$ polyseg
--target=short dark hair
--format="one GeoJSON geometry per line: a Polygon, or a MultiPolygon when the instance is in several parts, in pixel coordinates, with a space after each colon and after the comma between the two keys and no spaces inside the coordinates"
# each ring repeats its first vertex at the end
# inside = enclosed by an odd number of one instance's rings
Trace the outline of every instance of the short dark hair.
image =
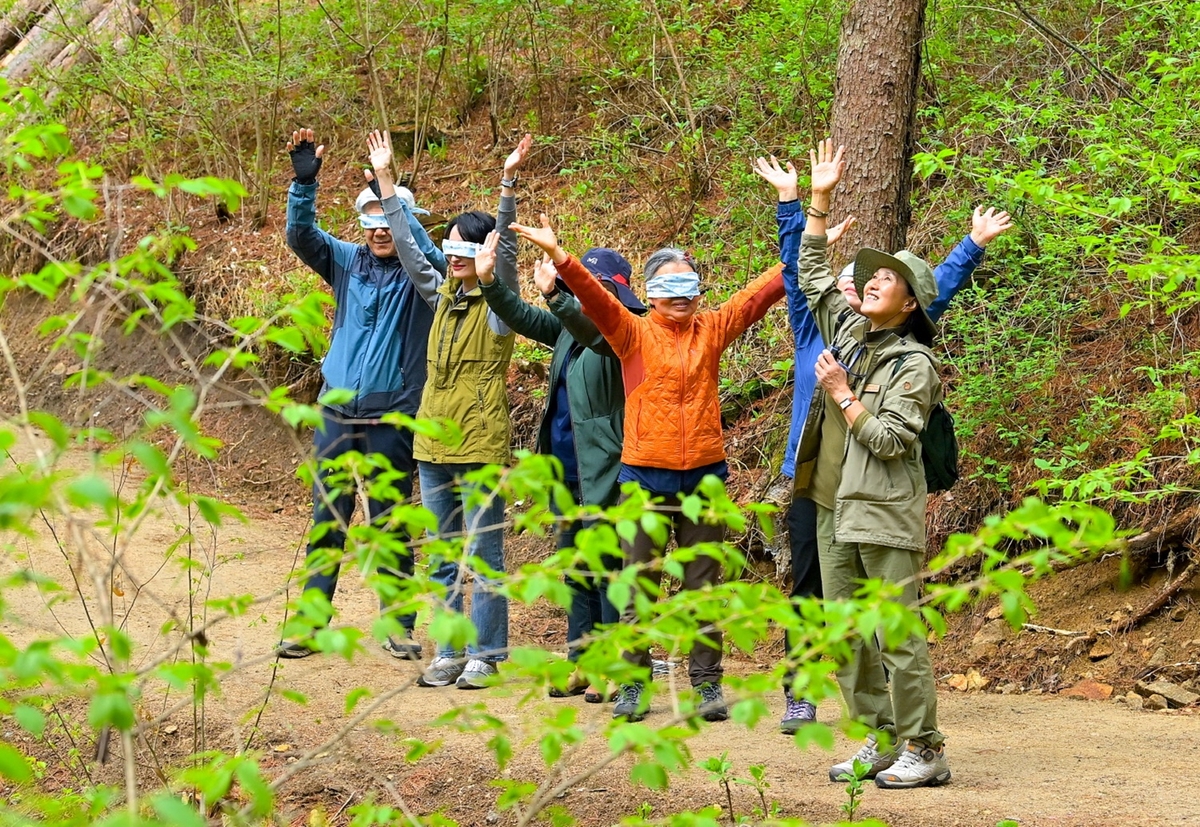
{"type": "Polygon", "coordinates": [[[444,237],[448,238],[452,230],[457,226],[463,240],[479,244],[484,243],[488,234],[496,229],[496,221],[495,217],[483,211],[475,210],[463,213],[449,220],[445,228],[444,237]]]}

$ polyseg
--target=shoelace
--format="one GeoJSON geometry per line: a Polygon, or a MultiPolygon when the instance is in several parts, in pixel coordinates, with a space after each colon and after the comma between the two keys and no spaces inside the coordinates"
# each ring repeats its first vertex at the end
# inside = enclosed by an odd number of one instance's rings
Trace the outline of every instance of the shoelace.
{"type": "Polygon", "coordinates": [[[915,769],[926,763],[921,750],[905,749],[891,769],[892,772],[901,771],[905,769],[915,769]]]}
{"type": "Polygon", "coordinates": [[[712,685],[700,687],[700,695],[703,706],[711,703],[723,702],[723,696],[719,687],[712,685]]]}
{"type": "Polygon", "coordinates": [[[478,659],[469,659],[464,671],[469,672],[481,672],[490,673],[493,671],[491,667],[492,665],[485,661],[478,659]]]}
{"type": "Polygon", "coordinates": [[[815,706],[806,700],[787,697],[786,704],[785,718],[789,719],[815,717],[815,706]]]}
{"type": "Polygon", "coordinates": [[[640,699],[640,689],[634,685],[623,685],[619,691],[618,704],[637,704],[640,699]]]}

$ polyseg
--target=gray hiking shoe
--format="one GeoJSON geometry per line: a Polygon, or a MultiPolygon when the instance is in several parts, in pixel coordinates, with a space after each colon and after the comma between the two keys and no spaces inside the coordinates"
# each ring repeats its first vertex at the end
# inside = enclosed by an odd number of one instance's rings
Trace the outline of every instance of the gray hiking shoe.
{"type": "Polygon", "coordinates": [[[495,663],[473,658],[467,661],[465,668],[457,679],[456,684],[457,688],[466,690],[481,689],[496,685],[499,673],[495,663]]]}
{"type": "Polygon", "coordinates": [[[700,701],[699,711],[702,718],[707,721],[713,722],[727,720],[729,716],[728,708],[725,702],[721,685],[715,682],[706,682],[696,687],[700,701]]]}
{"type": "Polygon", "coordinates": [[[790,690],[785,690],[785,712],[780,724],[780,731],[785,734],[793,734],[807,724],[815,722],[816,718],[816,706],[808,700],[795,698],[790,690]]]}
{"type": "Polygon", "coordinates": [[[453,657],[437,656],[417,681],[418,685],[428,687],[438,687],[447,686],[455,682],[464,671],[464,666],[461,659],[453,657]]]}
{"type": "Polygon", "coordinates": [[[903,789],[927,786],[937,786],[950,782],[951,772],[946,759],[943,747],[933,748],[910,741],[892,766],[878,773],[875,780],[877,786],[886,789],[903,789]]]}
{"type": "Polygon", "coordinates": [[[857,760],[868,765],[869,768],[864,778],[873,778],[896,763],[898,755],[894,747],[886,752],[882,752],[877,749],[877,742],[874,735],[869,735],[864,745],[851,758],[832,766],[829,772],[829,777],[831,781],[840,783],[846,780],[845,776],[853,776],[854,772],[853,763],[857,760]]]}
{"type": "Polygon", "coordinates": [[[631,722],[644,720],[647,710],[642,704],[642,697],[643,687],[641,683],[621,684],[613,709],[613,718],[624,718],[631,722]]]}
{"type": "Polygon", "coordinates": [[[311,642],[307,640],[297,641],[281,641],[275,651],[276,656],[281,658],[292,659],[304,658],[316,653],[317,650],[313,648],[311,642]]]}

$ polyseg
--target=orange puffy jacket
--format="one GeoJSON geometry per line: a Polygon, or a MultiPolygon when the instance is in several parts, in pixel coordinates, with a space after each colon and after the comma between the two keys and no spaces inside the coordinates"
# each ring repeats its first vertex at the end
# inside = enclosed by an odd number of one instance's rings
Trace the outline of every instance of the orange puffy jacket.
{"type": "Polygon", "coordinates": [[[777,265],[743,288],[716,310],[699,312],[682,326],[652,311],[644,317],[631,314],[572,256],[556,269],[621,360],[626,394],[624,440],[621,460],[628,465],[675,470],[688,470],[725,460],[718,387],[719,358],[726,347],[784,296],[781,265],[777,265]]]}

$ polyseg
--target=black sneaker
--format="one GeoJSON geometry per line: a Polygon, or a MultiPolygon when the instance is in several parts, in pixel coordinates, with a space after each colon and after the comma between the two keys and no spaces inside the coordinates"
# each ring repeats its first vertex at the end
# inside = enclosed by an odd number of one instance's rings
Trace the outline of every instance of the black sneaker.
{"type": "Polygon", "coordinates": [[[807,724],[815,722],[816,718],[816,706],[806,699],[798,699],[793,696],[790,690],[785,690],[785,699],[786,703],[784,715],[780,723],[780,731],[785,734],[793,734],[807,724]]]}
{"type": "Polygon", "coordinates": [[[699,713],[704,720],[712,722],[727,720],[729,716],[728,709],[725,702],[721,685],[714,682],[706,682],[696,687],[700,700],[699,713]]]}
{"type": "Polygon", "coordinates": [[[646,710],[642,705],[642,697],[643,687],[641,683],[621,684],[613,709],[613,718],[624,718],[631,722],[641,721],[645,718],[646,710]]]}
{"type": "Polygon", "coordinates": [[[275,655],[280,658],[293,659],[304,658],[316,653],[316,651],[309,641],[281,641],[275,651],[275,655]]]}

